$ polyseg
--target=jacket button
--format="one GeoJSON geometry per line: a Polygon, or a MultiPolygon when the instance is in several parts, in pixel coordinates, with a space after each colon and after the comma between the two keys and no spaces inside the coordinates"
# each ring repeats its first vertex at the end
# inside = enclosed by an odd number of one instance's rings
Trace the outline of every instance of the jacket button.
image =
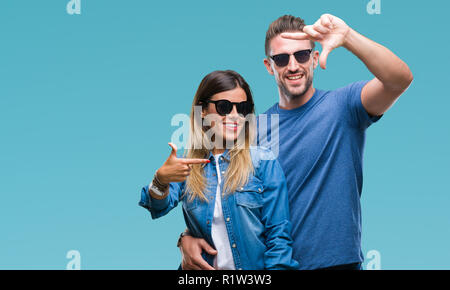
{"type": "Polygon", "coordinates": [[[233,248],[236,248],[236,244],[234,242],[232,245],[233,248]]]}
{"type": "Polygon", "coordinates": [[[227,217],[226,220],[228,223],[230,221],[230,217],[227,217]]]}
{"type": "Polygon", "coordinates": [[[262,190],[263,189],[259,188],[258,191],[261,192],[262,190]]]}

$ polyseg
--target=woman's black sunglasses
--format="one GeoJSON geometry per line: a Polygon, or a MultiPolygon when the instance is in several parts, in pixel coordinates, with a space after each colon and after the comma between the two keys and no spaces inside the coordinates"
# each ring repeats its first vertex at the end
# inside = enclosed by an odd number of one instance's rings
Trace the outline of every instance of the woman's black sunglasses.
{"type": "MultiPolygon", "coordinates": [[[[269,57],[274,61],[277,66],[282,67],[283,67],[289,64],[290,56],[290,54],[277,54],[279,55],[274,55],[269,57]]],[[[310,59],[310,55],[312,51],[312,49],[309,49],[305,50],[301,50],[294,53],[293,54],[298,63],[302,63],[301,64],[305,63],[310,59]]]]}
{"type": "Polygon", "coordinates": [[[227,115],[231,113],[233,109],[233,106],[236,105],[236,107],[238,114],[243,114],[241,115],[245,116],[251,113],[252,113],[254,105],[252,102],[248,101],[241,102],[239,103],[235,102],[231,102],[227,100],[219,100],[215,101],[209,100],[208,101],[204,101],[204,103],[211,103],[215,104],[215,106],[216,110],[219,115],[223,116],[227,115]]]}

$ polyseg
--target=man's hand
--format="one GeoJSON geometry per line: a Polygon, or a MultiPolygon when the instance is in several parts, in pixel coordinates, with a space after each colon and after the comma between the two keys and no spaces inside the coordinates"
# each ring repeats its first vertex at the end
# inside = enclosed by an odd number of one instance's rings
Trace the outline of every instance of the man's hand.
{"type": "Polygon", "coordinates": [[[324,69],[326,69],[327,58],[330,52],[334,49],[344,45],[346,40],[347,35],[350,30],[350,28],[344,21],[339,18],[329,14],[324,14],[312,25],[308,25],[304,27],[303,32],[293,33],[282,33],[281,37],[290,39],[301,40],[310,40],[318,42],[322,45],[322,51],[319,60],[320,66],[324,69]]]}
{"type": "Polygon", "coordinates": [[[314,25],[305,26],[303,32],[295,33],[282,33],[281,37],[298,40],[310,40],[319,42],[322,46],[322,50],[319,60],[321,67],[325,70],[328,55],[332,50],[338,47],[343,46],[363,61],[375,78],[365,85],[361,93],[361,99],[363,106],[370,115],[375,116],[379,116],[383,114],[393,105],[396,100],[410,85],[413,80],[413,76],[407,64],[385,47],[365,37],[349,27],[346,23],[337,17],[325,13],[314,25]]]}
{"type": "Polygon", "coordinates": [[[181,238],[180,250],[182,255],[182,270],[216,270],[206,262],[201,255],[203,250],[212,255],[216,255],[217,251],[210,246],[204,239],[197,238],[187,235],[186,235],[181,238]]]}

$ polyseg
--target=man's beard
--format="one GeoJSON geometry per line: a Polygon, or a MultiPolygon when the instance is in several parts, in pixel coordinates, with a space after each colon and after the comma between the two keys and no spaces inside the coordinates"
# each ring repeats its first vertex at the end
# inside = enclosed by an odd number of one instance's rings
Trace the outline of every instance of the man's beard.
{"type": "Polygon", "coordinates": [[[312,75],[308,74],[308,76],[306,80],[306,83],[304,88],[301,92],[297,93],[293,93],[289,91],[289,90],[284,83],[280,81],[278,85],[281,90],[285,96],[292,100],[298,99],[303,97],[307,91],[308,91],[312,84],[313,79],[312,75]]]}

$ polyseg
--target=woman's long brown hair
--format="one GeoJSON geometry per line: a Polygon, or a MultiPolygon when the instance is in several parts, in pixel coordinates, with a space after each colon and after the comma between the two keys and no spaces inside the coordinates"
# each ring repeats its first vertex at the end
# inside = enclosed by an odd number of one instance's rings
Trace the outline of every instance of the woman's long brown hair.
{"type": "MultiPolygon", "coordinates": [[[[190,117],[191,125],[186,157],[189,158],[207,158],[211,147],[206,144],[205,131],[206,130],[202,123],[202,120],[194,116],[195,107],[204,105],[214,95],[221,92],[232,90],[238,87],[242,88],[245,92],[247,97],[247,101],[253,102],[252,94],[249,86],[242,76],[236,72],[231,70],[215,71],[205,76],[201,82],[195,95],[192,106],[190,117]]],[[[233,193],[237,188],[245,185],[248,181],[250,175],[254,170],[250,153],[250,147],[253,143],[255,136],[256,130],[253,122],[245,122],[243,132],[245,135],[243,145],[236,141],[233,147],[229,151],[230,159],[230,163],[225,174],[224,193],[233,193]]],[[[186,193],[189,193],[191,199],[197,197],[203,200],[207,200],[205,196],[206,181],[202,164],[193,164],[190,174],[186,181],[186,193]]],[[[250,114],[254,117],[254,110],[250,114]]]]}

